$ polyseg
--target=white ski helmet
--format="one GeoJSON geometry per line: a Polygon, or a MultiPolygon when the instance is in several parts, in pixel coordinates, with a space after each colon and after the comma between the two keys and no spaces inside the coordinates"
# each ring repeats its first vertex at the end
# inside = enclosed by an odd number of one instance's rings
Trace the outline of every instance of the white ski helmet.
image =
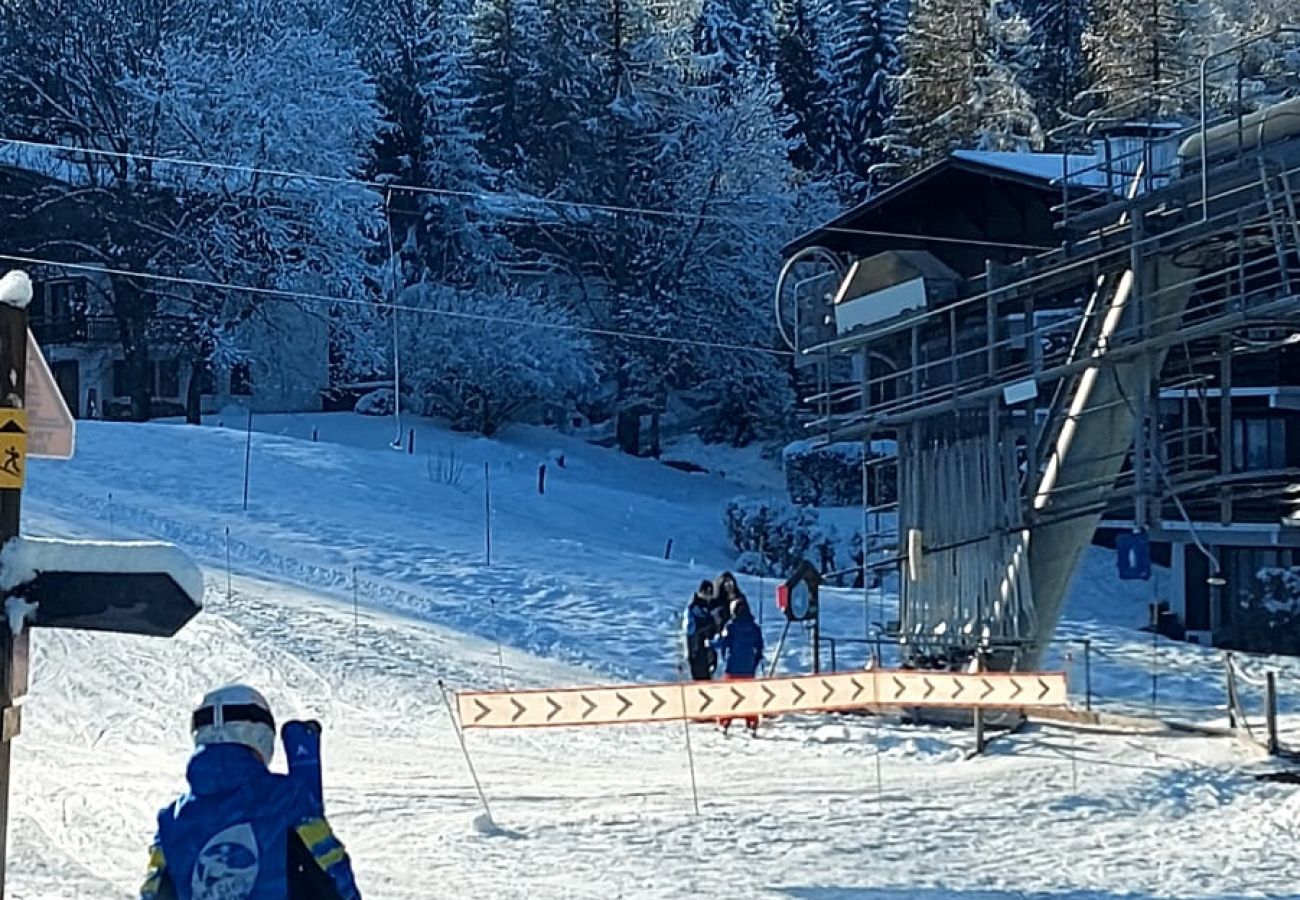
{"type": "Polygon", "coordinates": [[[258,753],[264,763],[269,765],[274,754],[276,735],[274,718],[266,699],[254,688],[241,684],[232,684],[213,690],[206,695],[192,715],[191,730],[196,746],[233,743],[246,746],[258,753]]]}

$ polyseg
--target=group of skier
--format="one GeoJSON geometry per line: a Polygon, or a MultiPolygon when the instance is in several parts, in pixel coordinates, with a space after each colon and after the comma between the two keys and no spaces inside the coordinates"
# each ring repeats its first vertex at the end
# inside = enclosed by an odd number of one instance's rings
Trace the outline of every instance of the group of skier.
{"type": "MultiPolygon", "coordinates": [[[[691,599],[684,614],[683,627],[687,662],[692,680],[708,681],[713,679],[721,660],[724,680],[747,680],[755,677],[763,660],[764,644],[761,630],[755,621],[747,599],[731,572],[725,572],[714,581],[703,580],[691,599]]],[[[745,722],[751,731],[756,731],[758,722],[757,718],[747,717],[745,722]]],[[[723,718],[719,721],[725,732],[730,724],[730,719],[723,718]]]]}
{"type": "MultiPolygon", "coordinates": [[[[250,686],[235,684],[208,693],[193,712],[189,728],[196,746],[187,767],[188,792],[161,811],[140,900],[360,900],[348,855],[325,819],[319,754],[320,728],[316,722],[286,722],[279,733],[289,765],[284,776],[268,770],[277,744],[276,722],[266,698],[250,686]]],[[[712,680],[721,661],[724,680],[753,679],[763,661],[763,635],[734,576],[728,571],[714,582],[702,581],[686,611],[684,625],[686,648],[691,677],[699,681],[712,680]]],[[[751,731],[757,729],[757,718],[745,719],[751,731]]],[[[731,720],[719,720],[725,731],[731,720]]]]}

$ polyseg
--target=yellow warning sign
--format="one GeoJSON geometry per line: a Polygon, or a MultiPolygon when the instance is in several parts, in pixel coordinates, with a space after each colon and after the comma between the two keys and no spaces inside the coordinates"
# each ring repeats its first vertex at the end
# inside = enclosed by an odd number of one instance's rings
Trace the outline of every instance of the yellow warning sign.
{"type": "Polygon", "coordinates": [[[0,409],[0,489],[21,489],[24,482],[26,453],[27,449],[27,427],[25,411],[18,409],[0,409]]]}

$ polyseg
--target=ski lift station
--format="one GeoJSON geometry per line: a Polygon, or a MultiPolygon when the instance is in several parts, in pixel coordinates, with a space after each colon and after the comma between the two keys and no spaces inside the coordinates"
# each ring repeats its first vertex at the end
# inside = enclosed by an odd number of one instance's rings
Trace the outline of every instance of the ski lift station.
{"type": "Polygon", "coordinates": [[[1158,626],[1166,634],[1207,644],[1273,651],[1278,635],[1259,603],[1271,575],[1300,565],[1300,141],[1300,94],[1261,95],[1243,74],[1243,60],[1263,41],[1296,41],[1297,29],[1283,29],[1210,56],[1192,80],[1090,115],[1051,134],[1051,154],[958,152],[789,244],[776,302],[787,340],[798,355],[809,436],[827,442],[891,440],[897,444],[900,641],[913,661],[983,655],[994,669],[1034,669],[1041,664],[1083,552],[1092,541],[1119,548],[1120,577],[1150,577],[1152,561],[1163,574],[1158,626]]]}

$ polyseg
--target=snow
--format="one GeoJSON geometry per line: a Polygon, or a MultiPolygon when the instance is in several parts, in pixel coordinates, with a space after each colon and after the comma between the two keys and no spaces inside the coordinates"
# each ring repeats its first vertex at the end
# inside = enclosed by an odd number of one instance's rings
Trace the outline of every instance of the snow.
{"type": "MultiPolygon", "coordinates": [[[[956,150],[952,156],[971,162],[1058,184],[1066,170],[1066,159],[1063,154],[1049,153],[956,150]]],[[[1094,170],[1099,161],[1092,157],[1071,154],[1068,163],[1071,183],[1087,186],[1106,187],[1104,174],[1094,170]]]]}
{"type": "Polygon", "coordinates": [[[27,622],[35,616],[39,605],[17,596],[11,596],[6,599],[4,608],[5,618],[11,634],[15,636],[20,635],[27,622]]]}
{"type": "MultiPolygon", "coordinates": [[[[12,897],[134,897],[156,809],[181,788],[191,705],[215,684],[244,679],[263,689],[280,719],[312,716],[324,723],[326,804],[367,897],[679,898],[712,889],[762,900],[862,900],[1265,896],[1288,893],[1300,796],[1287,786],[1254,781],[1254,761],[1234,741],[1162,734],[1113,734],[1036,729],[997,738],[984,757],[969,759],[969,732],[852,716],[813,716],[765,723],[757,740],[695,725],[689,733],[700,811],[696,815],[683,725],[464,734],[491,810],[485,814],[439,689],[555,686],[675,676],[679,611],[695,584],[728,564],[720,508],[739,486],[715,474],[688,474],[537,429],[513,428],[494,441],[453,434],[418,419],[415,456],[390,450],[391,421],[337,415],[256,417],[253,440],[251,508],[241,510],[244,433],[234,428],[86,423],[77,459],[32,462],[25,499],[26,531],[85,539],[143,537],[175,541],[205,565],[208,604],[174,640],[37,630],[23,735],[15,742],[9,883],[12,897]],[[464,458],[467,476],[457,487],[430,480],[423,449],[436,447],[464,458]],[[482,466],[492,465],[492,565],[484,559],[482,466]],[[536,466],[558,448],[568,463],[549,472],[546,496],[536,494],[536,466]],[[677,539],[672,559],[662,559],[665,536],[677,539]]],[[[1221,669],[1214,651],[1150,639],[1133,617],[1155,585],[1118,583],[1110,552],[1091,548],[1067,612],[1062,638],[1091,641],[1094,693],[1111,708],[1142,708],[1156,664],[1160,712],[1203,721],[1222,721],[1221,669]]],[[[828,634],[862,634],[864,614],[888,616],[891,596],[835,590],[824,598],[828,634]]],[[[1243,659],[1249,673],[1279,669],[1286,734],[1293,734],[1299,665],[1283,659],[1243,659]]],[[[773,647],[783,625],[771,605],[772,581],[741,580],[751,598],[760,597],[773,647]]],[[[782,666],[806,665],[808,638],[792,629],[782,666]]],[[[1081,700],[1078,643],[1061,652],[1081,700]]]]}
{"type": "Polygon", "coordinates": [[[75,541],[26,537],[18,537],[8,541],[0,552],[0,591],[10,591],[33,580],[42,572],[51,571],[101,573],[162,573],[168,575],[197,606],[202,606],[204,583],[201,571],[180,549],[172,545],[156,542],[75,541]]]}
{"type": "Polygon", "coordinates": [[[0,279],[0,303],[19,308],[26,308],[32,299],[32,286],[30,278],[25,272],[15,270],[7,273],[0,279]]]}

